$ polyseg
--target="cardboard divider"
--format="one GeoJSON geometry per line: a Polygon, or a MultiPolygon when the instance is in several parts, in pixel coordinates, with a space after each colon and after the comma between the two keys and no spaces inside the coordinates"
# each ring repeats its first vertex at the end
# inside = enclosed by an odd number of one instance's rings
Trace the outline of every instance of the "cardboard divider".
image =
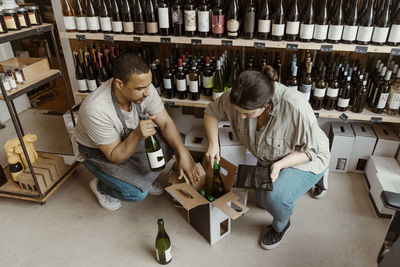
{"type": "Polygon", "coordinates": [[[186,210],[190,210],[200,205],[206,204],[210,203],[190,185],[186,183],[181,183],[179,184],[174,184],[164,189],[168,192],[168,193],[178,201],[186,210]],[[189,197],[191,196],[192,198],[189,197]]]}
{"type": "Polygon", "coordinates": [[[241,216],[249,210],[249,208],[245,206],[237,200],[240,198],[235,194],[231,192],[226,193],[226,194],[212,202],[211,204],[217,207],[228,216],[232,219],[234,220],[241,216]],[[237,211],[227,204],[231,202],[233,203],[241,209],[241,211],[237,211]]]}

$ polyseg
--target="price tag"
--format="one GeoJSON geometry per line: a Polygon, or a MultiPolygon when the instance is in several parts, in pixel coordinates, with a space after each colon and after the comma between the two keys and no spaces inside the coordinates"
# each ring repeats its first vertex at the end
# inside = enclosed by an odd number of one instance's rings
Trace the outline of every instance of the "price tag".
{"type": "Polygon", "coordinates": [[[371,117],[371,118],[370,122],[373,123],[381,123],[382,122],[382,118],[380,117],[371,117]]]}
{"type": "Polygon", "coordinates": [[[162,37],[161,40],[161,44],[170,44],[171,42],[171,38],[167,37],[168,38],[162,37]]]}
{"type": "Polygon", "coordinates": [[[202,40],[200,39],[191,39],[191,44],[195,46],[201,46],[202,44],[202,40]]]}
{"type": "Polygon", "coordinates": [[[395,56],[399,56],[400,54],[400,49],[398,48],[392,48],[391,53],[391,55],[395,56]]]}
{"type": "Polygon", "coordinates": [[[265,43],[261,42],[254,42],[254,48],[259,49],[264,49],[265,47],[265,43]]]}
{"type": "Polygon", "coordinates": [[[355,51],[356,53],[360,53],[365,54],[368,52],[368,47],[366,46],[356,46],[355,51]]]}
{"type": "Polygon", "coordinates": [[[141,42],[141,38],[139,37],[134,37],[133,40],[134,43],[140,44],[141,42]]]}
{"type": "Polygon", "coordinates": [[[332,52],[333,50],[333,45],[321,45],[321,52],[332,52]]]}
{"type": "Polygon", "coordinates": [[[319,118],[319,113],[315,112],[314,114],[317,119],[319,118]]]}
{"type": "Polygon", "coordinates": [[[221,43],[222,46],[228,47],[232,47],[232,41],[230,40],[222,40],[221,43]]]}
{"type": "Polygon", "coordinates": [[[44,28],[42,27],[40,27],[36,29],[37,33],[40,33],[44,31],[44,28]]]}
{"type": "Polygon", "coordinates": [[[288,43],[286,49],[286,50],[293,51],[297,51],[298,49],[298,45],[296,44],[288,43]]]}
{"type": "Polygon", "coordinates": [[[77,33],[76,38],[78,41],[86,41],[86,36],[84,35],[78,35],[77,33]]]}
{"type": "Polygon", "coordinates": [[[344,113],[342,113],[339,117],[342,121],[346,121],[348,118],[348,116],[344,113]]]}
{"type": "Polygon", "coordinates": [[[165,101],[165,104],[170,107],[174,107],[175,106],[175,102],[171,101],[165,101]]]}
{"type": "Polygon", "coordinates": [[[113,42],[114,40],[112,35],[104,35],[104,41],[106,41],[113,42]]]}

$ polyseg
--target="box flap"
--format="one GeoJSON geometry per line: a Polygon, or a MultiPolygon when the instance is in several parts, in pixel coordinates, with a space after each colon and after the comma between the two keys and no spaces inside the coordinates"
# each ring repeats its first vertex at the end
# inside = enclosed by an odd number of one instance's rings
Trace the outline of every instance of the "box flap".
{"type": "Polygon", "coordinates": [[[334,135],[339,136],[345,136],[354,137],[354,133],[350,124],[348,123],[332,122],[332,130],[334,135]]]}
{"type": "Polygon", "coordinates": [[[229,192],[217,199],[210,203],[215,206],[223,212],[232,219],[234,220],[241,216],[249,210],[249,208],[245,206],[237,200],[240,198],[235,194],[231,192],[229,192]],[[230,202],[237,206],[242,211],[238,211],[233,208],[233,207],[229,206],[229,202],[230,202]]]}
{"type": "Polygon", "coordinates": [[[378,138],[381,139],[397,141],[400,141],[393,129],[386,125],[377,125],[375,124],[371,126],[374,130],[378,138]]]}
{"type": "Polygon", "coordinates": [[[374,131],[371,126],[363,123],[351,123],[351,125],[356,136],[360,136],[367,137],[376,138],[375,132],[374,131]]]}
{"type": "MultiPolygon", "coordinates": [[[[237,171],[237,167],[225,159],[226,158],[221,157],[219,165],[220,167],[220,172],[222,180],[223,180],[226,191],[231,191],[232,188],[236,178],[237,171]]],[[[209,159],[204,158],[202,165],[205,171],[206,175],[206,185],[208,191],[211,187],[213,175],[213,170],[208,160],[209,159]]]]}
{"type": "Polygon", "coordinates": [[[165,190],[183,206],[186,210],[191,210],[191,209],[200,205],[206,204],[210,203],[206,199],[187,183],[182,183],[178,184],[174,184],[170,186],[165,188],[165,190]]]}

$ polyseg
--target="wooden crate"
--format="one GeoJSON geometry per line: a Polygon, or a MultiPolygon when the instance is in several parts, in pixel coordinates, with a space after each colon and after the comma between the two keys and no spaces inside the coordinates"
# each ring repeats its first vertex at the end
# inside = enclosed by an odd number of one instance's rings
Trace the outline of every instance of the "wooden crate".
{"type": "Polygon", "coordinates": [[[22,57],[15,57],[8,60],[1,62],[0,63],[3,67],[4,71],[10,70],[14,70],[17,68],[21,68],[22,66],[22,71],[26,81],[36,80],[38,76],[50,70],[49,62],[48,62],[47,58],[34,58],[30,57],[26,58],[22,57]]]}

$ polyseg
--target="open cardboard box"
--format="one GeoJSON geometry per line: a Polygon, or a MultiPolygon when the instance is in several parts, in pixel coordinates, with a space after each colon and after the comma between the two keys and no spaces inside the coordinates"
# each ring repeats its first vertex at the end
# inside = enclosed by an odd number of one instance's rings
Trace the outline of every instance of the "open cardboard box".
{"type": "MultiPolygon", "coordinates": [[[[213,245],[220,240],[230,234],[231,230],[231,219],[235,220],[241,216],[249,210],[248,208],[238,201],[239,197],[231,191],[237,172],[237,167],[232,164],[222,157],[220,163],[221,174],[227,193],[212,202],[210,202],[201,195],[198,191],[203,188],[206,189],[207,194],[209,194],[212,182],[213,171],[208,161],[204,160],[202,166],[198,163],[205,171],[201,177],[200,182],[193,186],[188,183],[179,183],[168,186],[165,190],[183,206],[188,211],[188,223],[213,245]]],[[[177,175],[172,172],[171,175],[177,175]]]]}
{"type": "Polygon", "coordinates": [[[47,58],[39,58],[27,57],[29,58],[21,57],[16,57],[0,62],[0,63],[5,71],[10,70],[14,71],[17,68],[21,68],[22,66],[22,70],[25,80],[28,81],[37,80],[38,76],[50,70],[50,68],[49,63],[47,58]]]}

